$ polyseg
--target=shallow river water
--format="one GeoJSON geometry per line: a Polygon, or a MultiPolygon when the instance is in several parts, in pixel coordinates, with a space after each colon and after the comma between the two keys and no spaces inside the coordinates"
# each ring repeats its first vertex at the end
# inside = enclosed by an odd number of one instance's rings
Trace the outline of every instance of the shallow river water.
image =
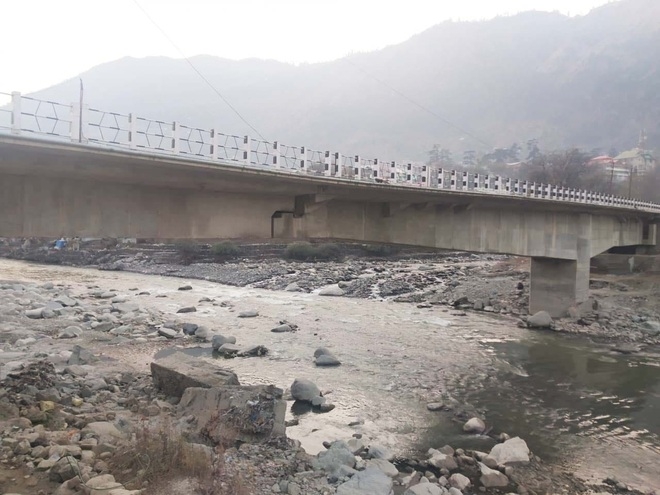
{"type": "MultiPolygon", "coordinates": [[[[271,383],[286,389],[296,377],[311,378],[337,407],[327,414],[288,410],[288,418],[299,417],[299,425],[287,429],[288,435],[299,440],[312,453],[321,449],[323,440],[347,439],[357,431],[400,452],[421,450],[446,444],[488,450],[493,443],[489,438],[462,434],[461,423],[452,420],[452,413],[427,411],[426,403],[440,401],[458,410],[481,411],[492,430],[524,438],[534,453],[545,460],[567,467],[583,478],[601,478],[613,475],[637,489],[660,489],[660,355],[652,353],[622,355],[584,339],[518,328],[515,319],[480,313],[461,315],[441,306],[421,310],[413,304],[343,298],[223,286],[204,281],[61,267],[35,266],[0,259],[0,279],[66,282],[75,296],[84,297],[92,284],[131,296],[143,306],[177,320],[203,324],[223,334],[236,336],[240,345],[263,344],[271,350],[267,357],[223,360],[221,364],[236,371],[242,384],[271,383]],[[344,364],[336,368],[315,368],[312,358],[315,347],[328,346],[344,364]],[[269,332],[283,318],[300,326],[299,332],[280,334],[269,332]],[[195,303],[198,312],[176,316],[178,307],[195,303]],[[258,318],[236,318],[239,310],[258,309],[258,318]],[[230,307],[198,302],[202,296],[228,302],[230,307]],[[150,295],[137,297],[128,288],[150,291],[150,295]],[[183,283],[191,283],[193,291],[176,291],[183,283]]],[[[106,354],[143,369],[153,357],[153,346],[107,347],[106,354]]],[[[210,348],[189,350],[201,359],[214,360],[210,348]]]]}

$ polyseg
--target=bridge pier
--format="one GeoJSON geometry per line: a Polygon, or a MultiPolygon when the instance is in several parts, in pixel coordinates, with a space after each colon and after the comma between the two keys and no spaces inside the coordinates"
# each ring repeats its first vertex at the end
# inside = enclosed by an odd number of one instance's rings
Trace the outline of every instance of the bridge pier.
{"type": "Polygon", "coordinates": [[[574,260],[535,257],[531,259],[529,313],[533,314],[544,309],[553,317],[560,317],[565,315],[570,307],[584,301],[588,298],[589,280],[589,262],[574,260]]]}

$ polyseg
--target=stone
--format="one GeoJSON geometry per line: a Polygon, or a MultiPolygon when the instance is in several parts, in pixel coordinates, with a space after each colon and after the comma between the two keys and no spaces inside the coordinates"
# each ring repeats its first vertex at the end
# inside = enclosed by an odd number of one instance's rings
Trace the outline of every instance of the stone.
{"type": "Polygon", "coordinates": [[[186,388],[193,387],[209,388],[230,385],[240,385],[236,374],[231,371],[215,366],[211,363],[198,360],[181,352],[176,352],[164,358],[151,362],[152,379],[156,388],[167,395],[181,398],[186,388]]]}
{"type": "Polygon", "coordinates": [[[33,319],[39,319],[43,318],[43,313],[45,308],[41,307],[43,308],[39,308],[28,310],[26,310],[25,314],[28,318],[33,319]]]}
{"type": "Polygon", "coordinates": [[[328,481],[331,483],[335,483],[339,481],[345,481],[345,479],[349,478],[357,474],[357,470],[345,465],[341,465],[338,469],[328,476],[328,481]]]}
{"type": "Polygon", "coordinates": [[[267,442],[272,439],[285,436],[285,423],[286,403],[282,398],[282,390],[276,387],[260,385],[252,386],[241,386],[225,385],[211,388],[202,388],[192,387],[185,390],[177,407],[177,417],[182,418],[191,416],[195,419],[192,426],[194,430],[193,440],[206,441],[210,440],[219,444],[226,440],[227,428],[231,428],[234,440],[248,443],[267,442]],[[223,421],[218,421],[219,416],[223,421]]]}
{"type": "Polygon", "coordinates": [[[319,469],[321,469],[328,473],[336,471],[339,467],[343,465],[354,468],[356,464],[356,459],[351,450],[346,442],[339,440],[332,443],[328,449],[319,453],[315,462],[319,469]]]}
{"type": "Polygon", "coordinates": [[[337,487],[336,495],[391,495],[393,491],[393,483],[391,478],[378,469],[373,468],[369,468],[355,474],[351,479],[337,487]]]}
{"type": "Polygon", "coordinates": [[[447,492],[448,495],[463,495],[463,492],[457,488],[454,487],[450,487],[447,492]]]}
{"type": "Polygon", "coordinates": [[[508,486],[509,482],[508,477],[499,471],[492,469],[488,467],[483,463],[479,463],[481,474],[480,481],[483,486],[487,488],[500,487],[504,487],[508,486]]]}
{"type": "Polygon", "coordinates": [[[77,464],[74,458],[66,456],[61,458],[50,468],[49,475],[49,480],[61,483],[69,480],[77,475],[76,468],[77,464]]]}
{"type": "Polygon", "coordinates": [[[428,403],[427,406],[426,406],[429,411],[439,411],[443,409],[444,408],[444,404],[440,402],[436,402],[432,403],[428,403]]]}
{"type": "Polygon", "coordinates": [[[529,456],[530,451],[525,441],[519,437],[514,437],[500,444],[495,445],[491,450],[488,456],[492,459],[499,465],[507,465],[519,463],[527,464],[530,460],[529,456]]]}
{"type": "Polygon", "coordinates": [[[458,489],[462,491],[468,488],[472,484],[469,478],[460,473],[455,473],[450,476],[448,481],[451,486],[458,489]]]}
{"type": "Polygon", "coordinates": [[[403,495],[442,495],[444,492],[442,488],[436,484],[420,482],[406,490],[403,495]]]}
{"type": "Polygon", "coordinates": [[[261,345],[254,345],[245,348],[238,352],[238,357],[258,357],[267,355],[269,351],[265,346],[261,345]]]}
{"type": "Polygon", "coordinates": [[[363,439],[354,437],[348,440],[347,444],[349,448],[354,455],[357,455],[366,450],[366,445],[363,439]]]}
{"type": "Polygon", "coordinates": [[[185,291],[192,290],[192,286],[190,285],[185,285],[178,288],[179,291],[185,291]]]}
{"type": "Polygon", "coordinates": [[[96,422],[92,422],[86,425],[82,432],[91,433],[97,437],[101,443],[107,442],[109,443],[113,443],[120,439],[124,439],[125,435],[112,423],[107,421],[100,421],[96,422]]]}
{"type": "Polygon", "coordinates": [[[539,311],[527,319],[527,326],[531,328],[550,328],[552,324],[552,319],[549,313],[545,311],[539,311]]]}
{"type": "Polygon", "coordinates": [[[140,309],[138,303],[132,303],[129,302],[125,303],[117,303],[112,305],[114,311],[125,314],[128,313],[138,312],[140,309]]]}
{"type": "Polygon", "coordinates": [[[450,471],[454,470],[458,468],[457,462],[452,455],[448,455],[434,449],[430,449],[431,454],[432,454],[428,461],[429,464],[439,469],[446,469],[450,471]]]}
{"type": "Polygon", "coordinates": [[[332,352],[328,349],[324,347],[318,347],[314,352],[314,358],[316,358],[322,355],[327,354],[332,354],[332,352]]]}
{"type": "Polygon", "coordinates": [[[78,345],[75,345],[71,354],[67,362],[68,365],[86,365],[94,362],[98,360],[89,350],[85,349],[78,345]]]}
{"type": "Polygon", "coordinates": [[[199,327],[197,324],[191,323],[184,323],[181,328],[183,333],[186,335],[195,335],[195,333],[199,327]]]}
{"type": "Polygon", "coordinates": [[[75,300],[65,295],[55,298],[54,302],[61,304],[62,306],[71,307],[78,305],[78,301],[75,300]]]}
{"type": "Polygon", "coordinates": [[[315,362],[316,366],[326,367],[339,366],[341,363],[334,355],[327,353],[319,356],[315,358],[315,362]]]}
{"type": "Polygon", "coordinates": [[[69,326],[62,330],[58,334],[58,338],[61,339],[76,338],[82,335],[83,331],[80,327],[76,326],[69,326]]]}
{"type": "Polygon", "coordinates": [[[386,448],[380,445],[375,444],[370,446],[368,452],[368,457],[374,459],[384,459],[389,461],[393,460],[395,456],[393,452],[386,448]]]}
{"type": "Polygon", "coordinates": [[[295,330],[289,325],[287,324],[281,324],[271,329],[271,332],[280,333],[291,332],[295,330]]]}
{"type": "Polygon", "coordinates": [[[301,489],[299,485],[297,483],[293,482],[289,482],[288,485],[287,490],[287,494],[290,495],[301,495],[301,489]]]}
{"type": "Polygon", "coordinates": [[[241,350],[240,346],[230,343],[225,343],[217,349],[213,349],[219,354],[228,357],[234,356],[238,354],[241,350]]]}
{"type": "Polygon", "coordinates": [[[199,340],[203,341],[207,341],[211,340],[214,334],[207,328],[203,326],[199,326],[195,332],[194,336],[199,340]]]}
{"type": "Polygon", "coordinates": [[[186,313],[197,312],[196,307],[192,306],[188,307],[184,307],[177,310],[177,313],[181,314],[186,313]]]}
{"type": "Polygon", "coordinates": [[[337,285],[333,286],[332,286],[321,289],[318,293],[319,296],[343,296],[345,293],[343,289],[342,289],[337,285]]]}
{"type": "Polygon", "coordinates": [[[304,401],[310,402],[316,397],[321,395],[320,389],[312,382],[306,379],[300,379],[296,378],[291,386],[291,394],[294,399],[304,401]]]}
{"type": "Polygon", "coordinates": [[[228,344],[236,344],[236,337],[226,337],[219,334],[214,334],[211,340],[213,350],[216,351],[220,349],[223,345],[228,344]]]}
{"type": "Polygon", "coordinates": [[[648,320],[643,323],[641,330],[644,333],[651,336],[660,336],[660,322],[656,321],[648,320]]]}
{"type": "Polygon", "coordinates": [[[301,291],[301,289],[297,282],[294,282],[287,285],[284,290],[288,292],[297,292],[301,291]]]}
{"type": "Polygon", "coordinates": [[[243,311],[238,314],[239,319],[240,318],[251,318],[259,316],[259,312],[255,310],[246,310],[248,311],[243,311]]]}
{"type": "Polygon", "coordinates": [[[158,334],[165,337],[169,339],[173,339],[179,337],[181,337],[180,336],[179,332],[171,329],[162,327],[158,329],[158,334]]]}
{"type": "Polygon", "coordinates": [[[396,477],[399,473],[396,467],[390,462],[384,459],[368,459],[366,463],[367,468],[372,467],[376,468],[382,471],[387,475],[392,478],[396,477]]]}
{"type": "Polygon", "coordinates": [[[486,427],[484,421],[476,417],[474,417],[469,420],[463,425],[463,431],[467,433],[472,433],[481,434],[485,431],[486,427]]]}

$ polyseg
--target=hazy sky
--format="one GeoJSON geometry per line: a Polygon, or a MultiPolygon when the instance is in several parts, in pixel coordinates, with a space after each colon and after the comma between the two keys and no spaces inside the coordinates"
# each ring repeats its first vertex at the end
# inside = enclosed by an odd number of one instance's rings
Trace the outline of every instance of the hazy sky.
{"type": "MultiPolygon", "coordinates": [[[[136,0],[139,4],[182,51],[187,56],[207,54],[234,59],[250,57],[267,58],[296,63],[325,61],[341,57],[354,51],[369,51],[400,42],[443,20],[477,20],[529,10],[557,11],[572,15],[581,15],[609,0],[277,0],[136,0]]],[[[134,0],[2,0],[0,4],[2,20],[0,31],[0,91],[35,91],[74,76],[95,65],[125,56],[142,57],[152,55],[180,57],[179,53],[157,28],[151,23],[134,0]]]]}

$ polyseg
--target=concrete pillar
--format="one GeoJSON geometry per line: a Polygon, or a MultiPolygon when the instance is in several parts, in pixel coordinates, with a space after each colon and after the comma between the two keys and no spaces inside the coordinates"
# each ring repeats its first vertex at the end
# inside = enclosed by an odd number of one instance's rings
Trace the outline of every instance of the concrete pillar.
{"type": "Polygon", "coordinates": [[[530,279],[530,290],[529,313],[533,314],[538,311],[544,310],[554,317],[565,316],[570,307],[587,300],[589,296],[589,287],[592,229],[592,216],[588,214],[580,214],[576,234],[576,244],[577,260],[533,257],[531,262],[530,279]]]}
{"type": "Polygon", "coordinates": [[[530,315],[542,310],[547,311],[552,317],[560,317],[565,316],[569,308],[585,300],[588,296],[589,264],[580,263],[576,260],[569,260],[550,258],[532,258],[530,275],[531,279],[529,309],[530,315]]]}

